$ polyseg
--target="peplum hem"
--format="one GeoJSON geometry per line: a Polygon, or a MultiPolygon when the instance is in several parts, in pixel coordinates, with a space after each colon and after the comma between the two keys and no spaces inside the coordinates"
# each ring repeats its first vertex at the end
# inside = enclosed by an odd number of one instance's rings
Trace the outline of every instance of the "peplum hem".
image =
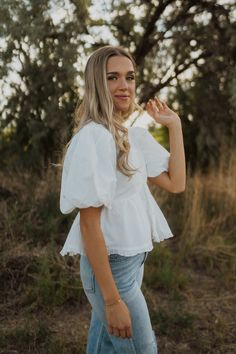
{"type": "Polygon", "coordinates": [[[160,237],[160,234],[155,233],[153,234],[152,235],[152,239],[154,242],[159,243],[167,239],[172,238],[175,236],[171,233],[170,235],[161,235],[160,237]]]}
{"type": "MultiPolygon", "coordinates": [[[[104,207],[101,214],[101,227],[104,237],[107,249],[109,254],[117,253],[124,256],[131,256],[145,251],[149,251],[153,249],[153,242],[161,242],[174,236],[161,210],[149,190],[148,186],[144,185],[138,192],[125,199],[121,198],[116,200],[113,204],[112,212],[109,208],[104,207]],[[119,240],[121,233],[123,238],[123,248],[114,246],[119,240]],[[134,221],[140,220],[139,225],[134,221]],[[122,223],[122,220],[126,220],[126,223],[122,223]],[[111,233],[111,227],[113,227],[113,232],[111,233]],[[129,215],[129,219],[127,219],[127,215],[129,215]],[[141,224],[143,228],[139,228],[141,224]],[[139,248],[135,246],[140,245],[139,248]]],[[[63,248],[60,253],[63,257],[67,254],[71,256],[79,254],[86,254],[80,229],[80,213],[79,211],[72,225],[63,248]]]]}
{"type": "MultiPolygon", "coordinates": [[[[107,247],[107,251],[108,255],[114,254],[118,254],[122,256],[133,256],[137,254],[145,252],[149,252],[153,249],[153,245],[149,245],[149,246],[142,247],[135,250],[131,250],[115,248],[107,247]]],[[[63,256],[70,255],[68,256],[85,255],[86,257],[86,254],[84,250],[72,249],[73,248],[59,252],[63,256]]]]}

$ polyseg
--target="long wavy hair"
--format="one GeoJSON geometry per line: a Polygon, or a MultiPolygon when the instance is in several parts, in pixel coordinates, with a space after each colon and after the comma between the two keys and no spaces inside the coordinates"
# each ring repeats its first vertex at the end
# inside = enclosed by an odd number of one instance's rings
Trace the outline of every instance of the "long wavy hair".
{"type": "MultiPolygon", "coordinates": [[[[84,75],[85,88],[83,99],[77,106],[74,115],[73,137],[79,130],[91,121],[101,124],[112,134],[116,144],[117,154],[117,169],[122,173],[130,178],[135,173],[136,169],[131,168],[128,163],[128,156],[130,149],[130,144],[128,140],[128,129],[123,124],[135,110],[142,111],[141,107],[133,101],[130,106],[127,112],[116,112],[112,98],[107,83],[107,76],[106,71],[108,59],[113,56],[124,56],[131,60],[135,69],[136,65],[134,60],[130,53],[123,48],[118,46],[112,46],[108,45],[98,49],[92,53],[87,62],[84,75]]],[[[71,139],[65,146],[63,157],[64,160],[65,153],[71,141],[71,139]]]]}

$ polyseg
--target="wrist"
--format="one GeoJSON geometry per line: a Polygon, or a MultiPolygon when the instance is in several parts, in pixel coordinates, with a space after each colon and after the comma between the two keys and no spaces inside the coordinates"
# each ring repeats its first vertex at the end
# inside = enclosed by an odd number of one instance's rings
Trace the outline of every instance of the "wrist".
{"type": "Polygon", "coordinates": [[[175,129],[179,127],[181,128],[181,120],[178,116],[172,123],[167,126],[168,129],[172,129],[173,127],[175,129]]]}
{"type": "Polygon", "coordinates": [[[110,307],[117,304],[121,302],[121,298],[120,298],[113,300],[109,301],[105,301],[105,305],[106,307],[110,307]]]}
{"type": "Polygon", "coordinates": [[[120,294],[118,290],[114,287],[112,290],[112,285],[109,290],[110,291],[104,292],[103,293],[103,299],[105,304],[108,303],[112,302],[120,298],[120,294]]]}

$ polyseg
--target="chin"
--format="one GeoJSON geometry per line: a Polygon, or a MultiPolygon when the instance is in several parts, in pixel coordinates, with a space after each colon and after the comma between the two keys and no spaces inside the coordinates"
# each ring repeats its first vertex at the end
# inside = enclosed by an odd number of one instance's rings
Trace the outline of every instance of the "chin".
{"type": "Polygon", "coordinates": [[[125,106],[120,106],[116,107],[116,110],[120,112],[122,115],[127,113],[130,109],[131,106],[129,105],[125,106]]]}

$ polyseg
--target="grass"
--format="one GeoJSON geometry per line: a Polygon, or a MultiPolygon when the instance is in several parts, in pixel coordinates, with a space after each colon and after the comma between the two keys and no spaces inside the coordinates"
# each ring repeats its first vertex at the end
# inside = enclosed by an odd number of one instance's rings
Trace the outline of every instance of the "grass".
{"type": "Polygon", "coordinates": [[[149,287],[156,290],[164,290],[168,292],[176,291],[178,289],[183,289],[188,282],[188,276],[180,268],[178,261],[178,257],[175,257],[169,248],[165,247],[165,245],[161,245],[155,248],[149,255],[148,272],[146,272],[145,277],[145,282],[147,285],[149,287]]]}
{"type": "Polygon", "coordinates": [[[38,260],[38,266],[34,271],[29,274],[31,282],[27,284],[24,290],[25,294],[24,303],[31,304],[35,307],[44,308],[49,308],[52,306],[62,306],[68,303],[71,305],[77,303],[83,303],[84,295],[79,275],[78,259],[75,258],[72,263],[68,262],[67,263],[55,256],[49,255],[43,255],[38,260]]]}
{"type": "MultiPolygon", "coordinates": [[[[226,161],[224,158],[218,168],[205,175],[197,173],[193,176],[188,175],[186,191],[179,195],[169,194],[157,187],[150,186],[153,194],[164,213],[175,235],[173,239],[155,245],[146,262],[143,289],[149,308],[153,326],[157,334],[160,352],[166,354],[202,354],[212,353],[227,354],[236,352],[236,328],[235,324],[236,286],[236,244],[235,240],[236,232],[236,191],[234,187],[236,176],[236,155],[233,151],[226,161]]],[[[0,258],[2,266],[0,272],[0,353],[39,354],[49,353],[72,354],[85,353],[86,340],[89,324],[90,308],[82,288],[79,275],[79,257],[61,257],[59,253],[75,214],[64,217],[59,210],[59,198],[60,174],[50,169],[44,176],[39,177],[17,171],[0,174],[0,228],[2,236],[0,240],[0,258]]]]}
{"type": "Polygon", "coordinates": [[[49,341],[50,335],[49,330],[46,323],[39,321],[26,320],[23,324],[17,328],[12,329],[2,330],[0,334],[0,347],[3,348],[8,344],[9,345],[8,350],[15,350],[12,348],[19,348],[17,347],[26,348],[33,353],[39,347],[47,346],[49,341]]]}
{"type": "Polygon", "coordinates": [[[85,348],[85,344],[79,343],[79,341],[75,342],[76,341],[71,342],[65,338],[57,337],[55,335],[44,320],[32,319],[33,318],[25,320],[19,327],[0,331],[0,348],[0,353],[18,353],[41,354],[69,354],[76,354],[84,352],[85,348]],[[5,348],[4,351],[5,352],[1,351],[2,348],[5,348]]]}

